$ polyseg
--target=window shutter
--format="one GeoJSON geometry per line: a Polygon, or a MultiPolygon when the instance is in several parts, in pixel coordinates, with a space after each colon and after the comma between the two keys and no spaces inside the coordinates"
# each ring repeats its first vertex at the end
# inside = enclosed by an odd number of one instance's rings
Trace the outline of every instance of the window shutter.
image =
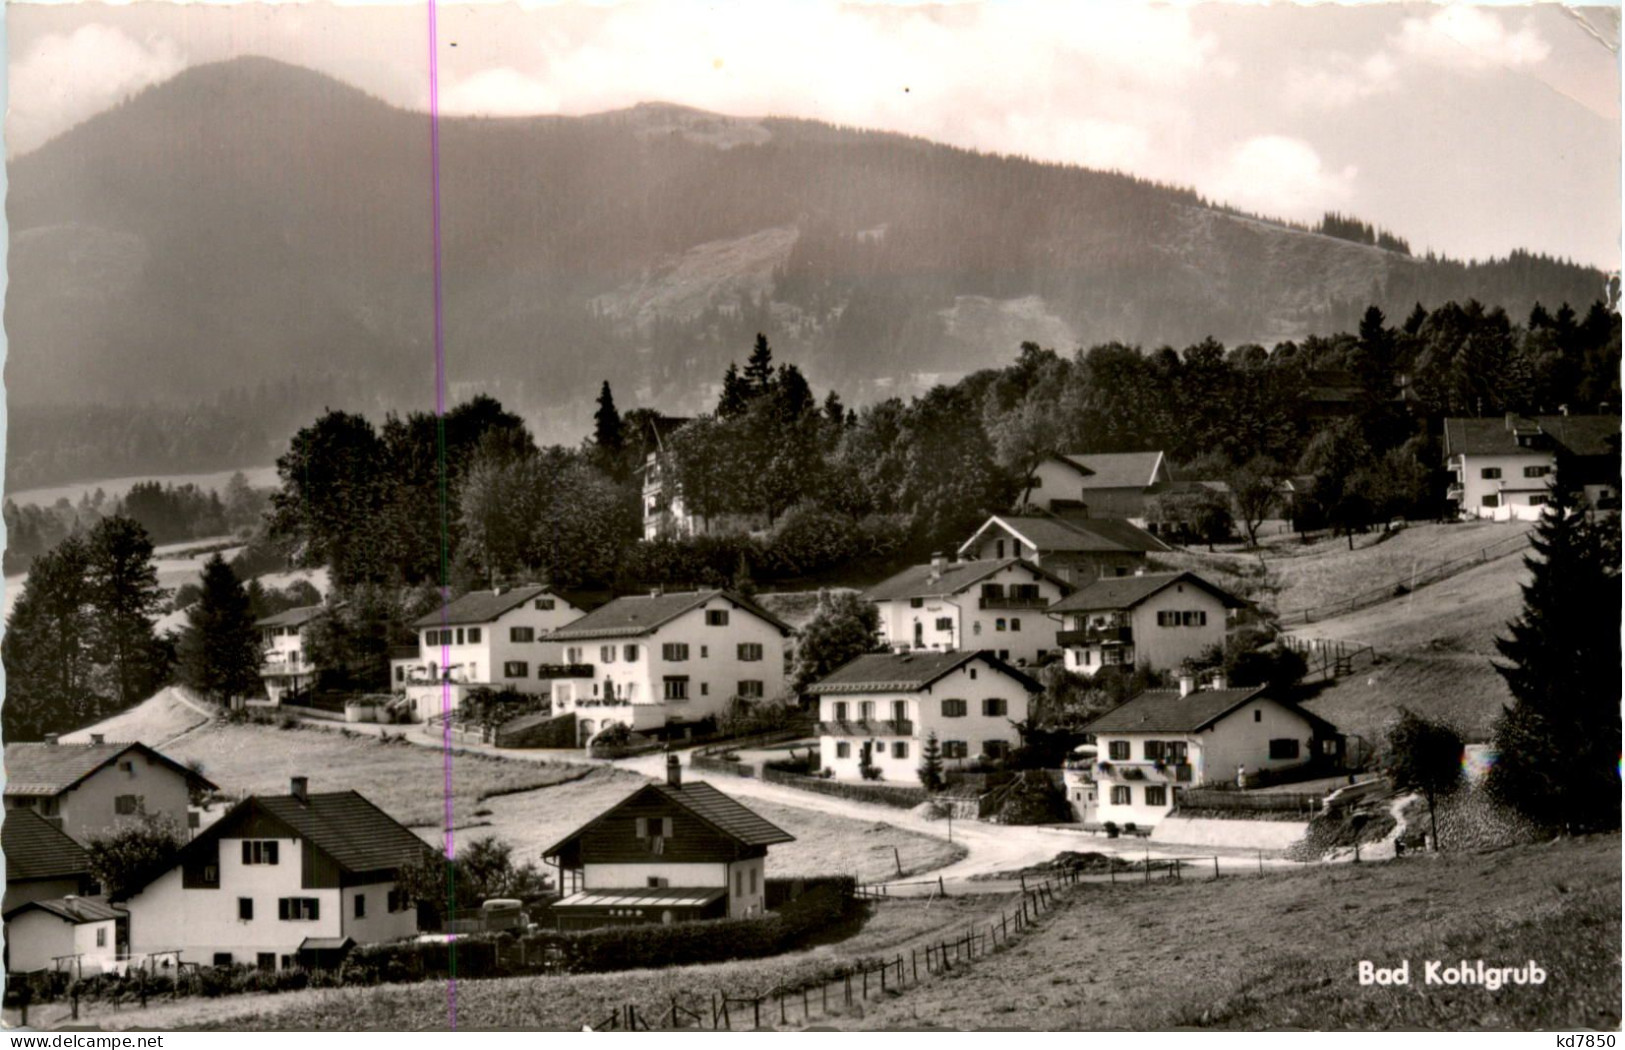
{"type": "Polygon", "coordinates": [[[278,901],[278,915],[279,919],[284,921],[289,919],[290,905],[290,899],[281,897],[278,901]]]}
{"type": "Polygon", "coordinates": [[[319,898],[311,898],[308,900],[309,906],[309,919],[313,920],[319,920],[319,908],[320,902],[319,898]]]}
{"type": "Polygon", "coordinates": [[[242,854],[242,864],[247,865],[252,864],[252,842],[245,840],[241,842],[242,854]]]}
{"type": "Polygon", "coordinates": [[[265,863],[272,865],[278,864],[278,844],[275,840],[265,843],[265,863]]]}
{"type": "Polygon", "coordinates": [[[644,839],[648,837],[648,827],[647,818],[639,817],[636,820],[636,836],[640,839],[644,839]]]}

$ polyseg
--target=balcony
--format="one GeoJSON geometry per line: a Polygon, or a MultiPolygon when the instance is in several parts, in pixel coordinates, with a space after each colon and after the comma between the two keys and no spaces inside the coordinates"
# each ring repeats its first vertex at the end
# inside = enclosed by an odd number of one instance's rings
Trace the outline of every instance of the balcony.
{"type": "Polygon", "coordinates": [[[1449,500],[1460,501],[1464,496],[1464,487],[1462,483],[1458,482],[1453,482],[1447,486],[1446,493],[1446,498],[1449,500]]]}
{"type": "Polygon", "coordinates": [[[912,736],[914,731],[913,721],[909,720],[870,720],[819,722],[814,727],[816,735],[841,736],[912,736]]]}
{"type": "Polygon", "coordinates": [[[314,669],[312,664],[303,660],[298,653],[284,654],[267,653],[263,658],[262,665],[262,674],[290,674],[311,673],[314,669]]]}
{"type": "Polygon", "coordinates": [[[1048,608],[1050,601],[1041,597],[1019,597],[992,595],[979,598],[979,608],[983,610],[1043,610],[1048,608]]]}
{"type": "Polygon", "coordinates": [[[593,666],[589,664],[537,664],[538,678],[552,679],[567,678],[592,678],[594,674],[593,666]]]}
{"type": "Polygon", "coordinates": [[[1094,769],[1097,775],[1121,781],[1139,781],[1181,783],[1191,783],[1193,779],[1193,766],[1188,763],[1170,763],[1162,761],[1150,761],[1104,760],[1096,763],[1094,769]]]}
{"type": "Polygon", "coordinates": [[[1132,628],[1128,626],[1113,626],[1111,627],[1093,627],[1082,629],[1064,630],[1057,633],[1057,642],[1062,648],[1091,646],[1095,645],[1108,646],[1130,645],[1134,642],[1132,628]]]}

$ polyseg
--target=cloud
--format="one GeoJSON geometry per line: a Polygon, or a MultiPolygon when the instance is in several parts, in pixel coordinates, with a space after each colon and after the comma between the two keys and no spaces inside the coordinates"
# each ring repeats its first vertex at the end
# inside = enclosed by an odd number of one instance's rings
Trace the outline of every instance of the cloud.
{"type": "Polygon", "coordinates": [[[186,63],[175,42],[159,35],[140,41],[111,26],[92,22],[68,34],[50,34],[42,37],[22,55],[15,55],[10,74],[11,109],[7,117],[7,148],[14,154],[34,148],[53,136],[147,86],[176,75],[186,63]]]}
{"type": "Polygon", "coordinates": [[[1202,182],[1202,190],[1213,199],[1265,215],[1304,220],[1318,219],[1325,211],[1340,207],[1352,197],[1357,169],[1351,165],[1335,171],[1326,168],[1316,150],[1303,140],[1277,135],[1266,135],[1250,138],[1232,150],[1211,177],[1202,182]]]}
{"type": "Polygon", "coordinates": [[[1527,21],[1516,31],[1509,30],[1497,15],[1476,7],[1460,4],[1445,7],[1427,18],[1411,17],[1404,21],[1390,44],[1406,55],[1444,66],[1473,70],[1498,66],[1514,68],[1537,64],[1545,60],[1552,48],[1527,21]]]}
{"type": "Polygon", "coordinates": [[[457,115],[513,116],[557,113],[561,100],[557,91],[542,81],[505,66],[479,72],[458,81],[440,94],[440,108],[443,113],[457,115]]]}
{"type": "Polygon", "coordinates": [[[1316,66],[1296,66],[1289,70],[1286,83],[1286,100],[1293,106],[1331,109],[1348,107],[1373,96],[1397,90],[1399,86],[1398,66],[1386,51],[1378,51],[1359,61],[1340,55],[1323,55],[1316,66]]]}

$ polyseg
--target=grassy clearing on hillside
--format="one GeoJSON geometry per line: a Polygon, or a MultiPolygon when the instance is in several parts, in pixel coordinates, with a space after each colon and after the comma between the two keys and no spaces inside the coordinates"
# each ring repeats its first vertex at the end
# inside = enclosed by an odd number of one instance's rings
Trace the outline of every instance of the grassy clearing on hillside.
{"type": "Polygon", "coordinates": [[[1079,886],[1036,935],[950,978],[912,990],[849,1027],[888,1029],[930,1025],[965,1028],[1124,1029],[1301,1027],[1310,1029],[1389,1028],[1617,1029],[1620,1024],[1620,837],[1616,834],[1486,853],[1417,856],[1386,864],[1328,866],[1274,877],[1195,882],[1079,886]],[[1533,959],[1550,975],[1544,986],[1501,989],[1421,987],[1422,962],[1463,958],[1512,967],[1533,959]],[[1365,958],[1384,966],[1411,959],[1410,988],[1358,986],[1357,964],[1365,958]]]}

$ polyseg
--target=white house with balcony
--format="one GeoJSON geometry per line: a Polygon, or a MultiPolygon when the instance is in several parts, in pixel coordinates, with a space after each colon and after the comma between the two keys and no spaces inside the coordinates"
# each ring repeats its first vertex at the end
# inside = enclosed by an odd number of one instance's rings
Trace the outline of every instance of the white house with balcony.
{"type": "Polygon", "coordinates": [[[1000,758],[1021,744],[1015,723],[1027,721],[1031,696],[1042,690],[1039,682],[987,651],[878,653],[859,656],[808,688],[808,693],[818,698],[821,768],[830,769],[838,780],[863,780],[865,766],[874,769],[882,782],[916,784],[927,738],[936,734],[945,770],[981,757],[1000,758]]]}
{"type": "Polygon", "coordinates": [[[1226,784],[1237,785],[1263,771],[1280,772],[1318,760],[1336,764],[1343,751],[1343,739],[1332,724],[1308,712],[1265,695],[1264,687],[1227,688],[1222,678],[1215,679],[1211,688],[1197,689],[1194,677],[1184,675],[1177,690],[1147,690],[1082,727],[1094,737],[1097,759],[1094,779],[1099,794],[1094,816],[1100,822],[1149,829],[1176,807],[1180,789],[1226,784]]]}
{"type": "Polygon", "coordinates": [[[1142,667],[1159,672],[1177,670],[1225,641],[1228,611],[1246,603],[1192,572],[1173,572],[1098,579],[1049,607],[1049,614],[1065,625],[1056,638],[1065,652],[1065,669],[1091,677],[1105,666],[1142,667]]]}
{"type": "Polygon", "coordinates": [[[742,595],[724,589],[620,597],[549,635],[547,652],[556,664],[588,667],[591,677],[554,681],[552,694],[554,714],[576,713],[579,741],[584,745],[605,729],[621,724],[639,733],[687,726],[725,712],[733,698],[754,701],[781,696],[786,688],[785,642],[791,627],[742,595]]]}
{"type": "Polygon", "coordinates": [[[1551,480],[1560,455],[1567,458],[1590,505],[1601,510],[1617,510],[1620,505],[1620,417],[1552,415],[1527,417],[1508,412],[1503,418],[1448,418],[1444,421],[1443,448],[1449,480],[1445,497],[1460,518],[1536,521],[1549,499],[1551,480]]]}
{"type": "Polygon", "coordinates": [[[321,604],[290,609],[258,620],[255,626],[260,631],[262,647],[261,677],[270,704],[281,704],[286,697],[308,691],[314,685],[317,670],[310,658],[308,643],[308,630],[311,624],[326,612],[321,604]]]}
{"type": "Polygon", "coordinates": [[[1046,616],[1046,609],[1072,590],[1068,583],[1044,568],[1018,557],[951,562],[939,556],[928,564],[911,567],[872,588],[862,597],[878,607],[882,640],[893,650],[942,652],[988,650],[1001,660],[1019,665],[1037,664],[1044,654],[1056,650],[1058,623],[1046,616]]]}

